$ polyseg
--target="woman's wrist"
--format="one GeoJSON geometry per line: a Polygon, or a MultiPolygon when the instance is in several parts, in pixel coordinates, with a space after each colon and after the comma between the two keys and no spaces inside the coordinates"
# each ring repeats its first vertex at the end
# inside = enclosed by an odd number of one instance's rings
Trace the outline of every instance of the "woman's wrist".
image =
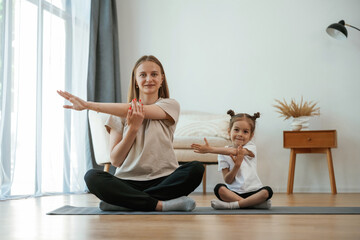
{"type": "Polygon", "coordinates": [[[85,101],[84,105],[85,109],[94,111],[99,112],[100,108],[96,105],[98,103],[90,101],[85,101]]]}
{"type": "Polygon", "coordinates": [[[139,128],[140,127],[136,127],[132,125],[129,125],[128,132],[127,130],[128,134],[136,134],[138,132],[139,128]]]}
{"type": "Polygon", "coordinates": [[[93,110],[92,107],[92,103],[94,102],[86,101],[85,102],[84,106],[85,108],[85,109],[89,110],[93,110]]]}

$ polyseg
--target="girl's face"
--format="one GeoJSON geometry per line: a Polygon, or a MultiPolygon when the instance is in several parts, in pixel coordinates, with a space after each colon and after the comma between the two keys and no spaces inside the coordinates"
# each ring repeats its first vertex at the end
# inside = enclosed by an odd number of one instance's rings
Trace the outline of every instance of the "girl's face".
{"type": "Polygon", "coordinates": [[[229,129],[229,135],[232,142],[234,146],[243,146],[249,142],[253,136],[253,135],[251,132],[251,127],[249,123],[245,120],[241,120],[234,122],[232,127],[230,131],[229,129]]]}
{"type": "Polygon", "coordinates": [[[136,83],[139,88],[140,95],[144,94],[147,95],[151,95],[156,94],[156,96],[158,95],[158,91],[162,83],[163,79],[163,75],[161,72],[161,68],[155,63],[151,61],[146,61],[139,65],[139,66],[136,71],[136,83]]]}

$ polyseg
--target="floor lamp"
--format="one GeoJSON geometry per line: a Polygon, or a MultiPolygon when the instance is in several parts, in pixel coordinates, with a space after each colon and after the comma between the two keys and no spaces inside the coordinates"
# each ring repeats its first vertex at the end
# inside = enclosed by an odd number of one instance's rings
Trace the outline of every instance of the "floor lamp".
{"type": "Polygon", "coordinates": [[[329,25],[327,29],[326,30],[327,33],[332,37],[339,40],[346,39],[348,35],[347,30],[345,26],[351,27],[359,31],[360,31],[360,29],[346,23],[344,22],[346,21],[342,20],[337,23],[336,23],[329,25]]]}

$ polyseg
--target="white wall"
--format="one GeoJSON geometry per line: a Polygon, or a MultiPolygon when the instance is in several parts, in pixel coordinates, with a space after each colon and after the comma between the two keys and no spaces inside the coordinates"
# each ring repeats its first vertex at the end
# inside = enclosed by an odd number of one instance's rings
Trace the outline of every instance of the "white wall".
{"type": "MultiPolygon", "coordinates": [[[[338,192],[360,192],[360,107],[360,32],[348,27],[348,40],[340,41],[330,38],[325,31],[327,26],[342,19],[350,24],[360,28],[360,0],[309,0],[301,1],[287,0],[259,1],[231,0],[119,0],[117,4],[118,12],[122,95],[125,102],[131,70],[136,60],[144,54],[153,54],[163,63],[170,88],[171,96],[180,102],[182,109],[199,110],[224,114],[230,108],[238,112],[254,113],[258,111],[262,114],[258,122],[255,138],[258,150],[258,171],[263,183],[270,186],[277,192],[285,192],[287,184],[289,149],[283,149],[282,134],[283,130],[289,130],[290,121],[283,121],[273,107],[274,99],[293,98],[317,101],[321,109],[321,116],[312,118],[310,129],[336,129],[338,134],[338,148],[333,150],[334,166],[338,192]]],[[[300,154],[297,159],[294,191],[317,192],[331,192],[326,159],[325,155],[300,154]]],[[[210,166],[208,170],[208,191],[212,191],[213,186],[222,179],[215,166],[210,166]]]]}

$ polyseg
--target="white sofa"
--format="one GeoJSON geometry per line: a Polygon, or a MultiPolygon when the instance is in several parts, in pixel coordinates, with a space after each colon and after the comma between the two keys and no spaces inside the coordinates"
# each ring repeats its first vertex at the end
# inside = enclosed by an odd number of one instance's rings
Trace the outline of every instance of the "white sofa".
{"type": "MultiPolygon", "coordinates": [[[[173,144],[175,153],[178,161],[181,164],[196,160],[204,164],[205,170],[202,183],[203,189],[203,193],[206,193],[206,166],[210,164],[217,164],[217,154],[199,154],[194,152],[190,147],[192,143],[204,144],[204,138],[205,136],[211,146],[224,146],[230,144],[227,131],[229,120],[229,116],[224,114],[216,114],[193,111],[182,111],[174,134],[174,140],[173,144]]],[[[109,114],[99,113],[93,111],[89,111],[89,120],[91,133],[93,141],[93,145],[95,157],[97,164],[104,166],[104,171],[109,171],[110,164],[109,143],[109,135],[104,126],[109,114]]]]}
{"type": "Polygon", "coordinates": [[[205,170],[202,183],[203,193],[206,193],[206,166],[208,165],[217,164],[217,154],[203,154],[195,153],[191,148],[191,144],[194,143],[204,144],[204,138],[205,136],[208,142],[211,146],[223,147],[230,144],[228,133],[228,128],[230,116],[225,114],[217,114],[195,111],[182,111],[174,134],[174,141],[173,145],[177,159],[180,164],[196,160],[204,164],[205,170]]]}

